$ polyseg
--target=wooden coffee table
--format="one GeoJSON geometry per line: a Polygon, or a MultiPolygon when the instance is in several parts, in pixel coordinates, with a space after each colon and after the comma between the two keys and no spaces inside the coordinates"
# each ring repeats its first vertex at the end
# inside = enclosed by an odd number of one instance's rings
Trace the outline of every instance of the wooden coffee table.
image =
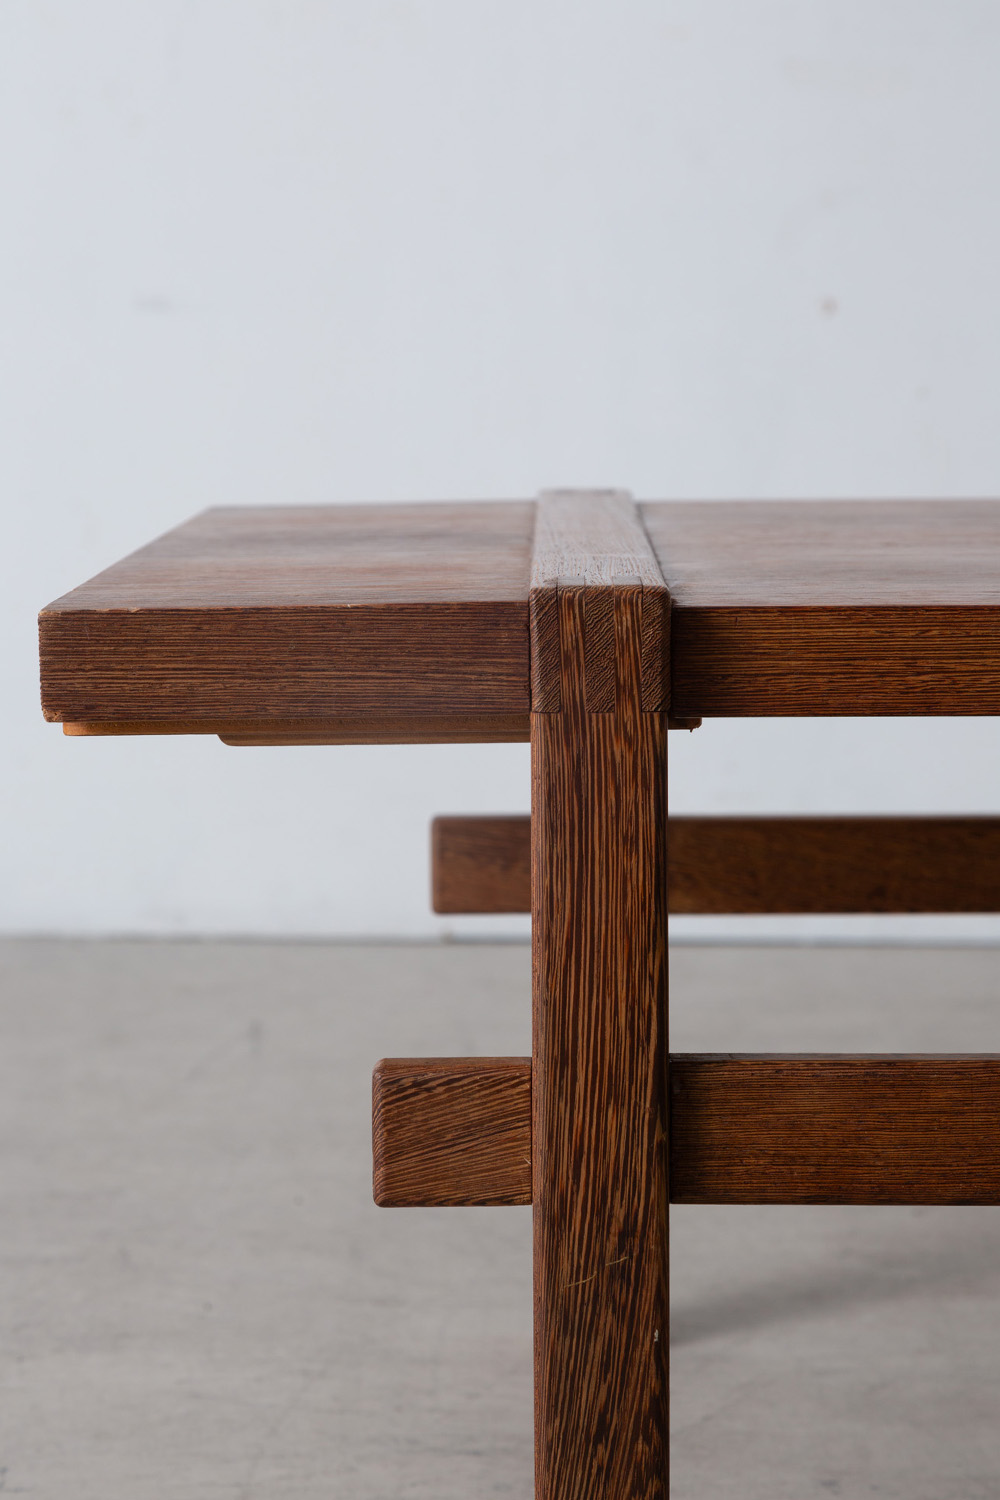
{"type": "Polygon", "coordinates": [[[667,1056],[667,911],[995,911],[1000,909],[1000,821],[993,819],[667,819],[667,731],[712,716],[994,714],[1000,711],[1000,502],[642,504],[619,492],[552,492],[533,502],[214,510],[196,518],[52,604],[40,615],[43,711],[70,734],[217,733],[229,744],[532,741],[532,819],[441,819],[434,832],[437,909],[533,911],[533,1056],[529,1059],[399,1059],[380,1062],[374,1080],[375,1194],[383,1204],[534,1204],[536,1500],[649,1500],[668,1494],[668,1202],[1000,1203],[1000,1058],[667,1056]]]}

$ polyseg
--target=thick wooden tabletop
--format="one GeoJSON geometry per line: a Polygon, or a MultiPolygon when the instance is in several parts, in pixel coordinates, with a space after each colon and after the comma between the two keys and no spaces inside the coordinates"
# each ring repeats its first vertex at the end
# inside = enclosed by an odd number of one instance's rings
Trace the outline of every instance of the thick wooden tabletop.
{"type": "MultiPolygon", "coordinates": [[[[536,505],[529,501],[479,503],[216,509],[198,516],[50,605],[40,616],[43,706],[46,718],[98,731],[224,732],[235,740],[325,737],[325,726],[339,722],[343,738],[519,738],[525,735],[531,700],[528,609],[536,505]],[[378,724],[400,719],[405,727],[380,736],[378,724]]],[[[635,510],[672,600],[671,709],[677,717],[820,714],[990,714],[1000,712],[1000,501],[904,502],[650,502],[635,510]]]]}

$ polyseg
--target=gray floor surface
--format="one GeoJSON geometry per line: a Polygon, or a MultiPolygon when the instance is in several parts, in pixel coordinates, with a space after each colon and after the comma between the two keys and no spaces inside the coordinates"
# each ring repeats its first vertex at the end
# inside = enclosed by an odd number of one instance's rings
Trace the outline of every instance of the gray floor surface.
{"type": "MultiPolygon", "coordinates": [[[[370,1067],[380,1055],[519,1054],[529,1047],[529,956],[526,947],[7,941],[0,956],[0,1493],[67,1500],[478,1500],[531,1495],[530,1210],[376,1210],[370,1200],[370,1067]]],[[[673,1494],[678,1500],[975,1499],[1000,1496],[1000,1218],[993,1208],[676,1208],[673,1212],[673,1494]]],[[[789,948],[679,948],[672,957],[673,1050],[1000,1051],[999,951],[789,948]]]]}

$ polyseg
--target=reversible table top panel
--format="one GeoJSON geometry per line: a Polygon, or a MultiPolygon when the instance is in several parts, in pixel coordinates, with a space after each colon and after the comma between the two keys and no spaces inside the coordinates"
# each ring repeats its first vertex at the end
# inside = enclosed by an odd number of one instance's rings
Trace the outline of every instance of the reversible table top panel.
{"type": "MultiPolygon", "coordinates": [[[[47,718],[69,723],[207,730],[228,724],[322,721],[353,716],[474,717],[524,725],[529,708],[528,596],[535,508],[531,501],[216,509],[198,516],[50,605],[40,616],[43,704],[47,718]]],[[[1000,713],[1000,501],[902,502],[649,502],[638,507],[672,599],[672,709],[678,715],[1000,713]]]]}

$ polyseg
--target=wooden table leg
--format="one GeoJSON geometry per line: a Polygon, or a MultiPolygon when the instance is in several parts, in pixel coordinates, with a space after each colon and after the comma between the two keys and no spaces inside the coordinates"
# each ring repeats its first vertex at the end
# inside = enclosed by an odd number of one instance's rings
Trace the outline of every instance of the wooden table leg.
{"type": "Polygon", "coordinates": [[[532,714],[533,1061],[533,1201],[534,1205],[536,1500],[664,1500],[668,1493],[668,1356],[666,1008],[666,714],[641,712],[641,590],[563,588],[557,594],[561,648],[559,710],[532,714]],[[588,709],[584,641],[585,617],[608,620],[613,609],[614,709],[597,713],[588,709]]]}

